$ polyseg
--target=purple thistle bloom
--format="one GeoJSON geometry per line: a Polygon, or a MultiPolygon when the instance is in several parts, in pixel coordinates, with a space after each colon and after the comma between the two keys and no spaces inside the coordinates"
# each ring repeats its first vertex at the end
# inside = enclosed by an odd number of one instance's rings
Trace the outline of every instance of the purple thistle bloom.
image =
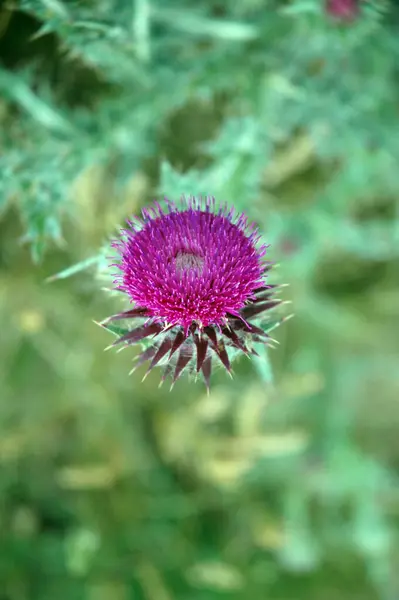
{"type": "Polygon", "coordinates": [[[359,0],[326,0],[326,10],[328,14],[337,19],[341,21],[352,21],[358,16],[359,12],[359,0]]]}
{"type": "Polygon", "coordinates": [[[269,343],[270,338],[264,330],[248,321],[277,306],[281,301],[272,297],[276,286],[266,284],[266,276],[272,265],[264,260],[267,246],[260,244],[260,236],[255,225],[249,223],[246,216],[226,207],[217,207],[213,197],[204,199],[191,197],[182,201],[181,209],[167,200],[165,210],[157,202],[154,207],[142,210],[143,218],[128,222],[128,228],[122,231],[122,238],[112,244],[118,253],[119,262],[112,265],[118,269],[115,283],[118,290],[127,294],[135,308],[106,319],[102,325],[121,319],[137,319],[141,323],[120,337],[114,344],[132,345],[150,338],[150,345],[138,356],[138,365],[150,360],[148,372],[158,364],[165,365],[162,381],[173,371],[173,384],[185,369],[197,373],[201,372],[208,388],[210,379],[213,359],[217,358],[229,372],[231,371],[229,351],[239,351],[248,355],[257,353],[252,346],[253,342],[269,343]]]}

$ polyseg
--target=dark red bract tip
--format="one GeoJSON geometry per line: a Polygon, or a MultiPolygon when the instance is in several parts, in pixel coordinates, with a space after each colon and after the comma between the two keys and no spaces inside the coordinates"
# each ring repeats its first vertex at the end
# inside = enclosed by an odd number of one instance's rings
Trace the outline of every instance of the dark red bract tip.
{"type": "Polygon", "coordinates": [[[138,319],[142,323],[120,337],[116,343],[133,344],[146,339],[151,341],[144,360],[150,360],[150,370],[158,364],[166,364],[174,382],[185,369],[202,373],[208,386],[212,367],[212,357],[216,357],[230,371],[229,347],[248,354],[254,353],[250,341],[268,341],[268,335],[247,321],[281,302],[273,299],[274,287],[266,285],[266,277],[271,265],[264,261],[267,247],[261,244],[256,226],[249,223],[246,216],[224,206],[219,208],[212,197],[183,199],[180,208],[167,200],[164,208],[158,203],[151,208],[143,210],[143,218],[129,221],[128,228],[122,231],[121,239],[114,243],[119,259],[113,266],[118,270],[115,283],[118,290],[124,292],[135,306],[132,310],[112,316],[103,323],[118,319],[138,319]]]}

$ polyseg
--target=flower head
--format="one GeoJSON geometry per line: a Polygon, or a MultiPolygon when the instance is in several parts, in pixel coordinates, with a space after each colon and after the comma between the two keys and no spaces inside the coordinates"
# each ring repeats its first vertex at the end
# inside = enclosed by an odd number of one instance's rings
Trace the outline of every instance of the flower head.
{"type": "Polygon", "coordinates": [[[230,351],[239,351],[246,354],[256,354],[251,342],[268,342],[270,338],[265,331],[247,320],[276,307],[281,302],[272,297],[276,286],[266,285],[266,276],[272,265],[264,260],[267,247],[261,244],[256,226],[249,223],[246,216],[226,207],[217,207],[214,199],[209,197],[205,199],[191,197],[183,201],[180,208],[167,200],[165,209],[158,203],[142,212],[143,218],[128,221],[128,228],[123,230],[120,239],[113,244],[119,260],[113,265],[118,270],[115,282],[117,289],[125,293],[134,305],[133,309],[112,316],[101,324],[121,319],[134,319],[142,322],[121,336],[115,343],[129,345],[150,340],[149,344],[138,358],[138,364],[150,360],[149,371],[158,364],[166,365],[163,380],[174,370],[173,383],[186,368],[192,372],[201,372],[208,387],[213,358],[217,358],[230,373],[230,351]]]}
{"type": "Polygon", "coordinates": [[[328,14],[337,19],[341,21],[351,21],[357,17],[359,12],[359,0],[326,0],[326,10],[328,14]]]}

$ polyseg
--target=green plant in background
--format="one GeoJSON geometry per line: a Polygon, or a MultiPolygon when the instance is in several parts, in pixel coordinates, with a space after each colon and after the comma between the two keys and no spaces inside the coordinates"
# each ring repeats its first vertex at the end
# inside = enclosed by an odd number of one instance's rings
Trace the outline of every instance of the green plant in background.
{"type": "Polygon", "coordinates": [[[397,155],[399,15],[395,1],[246,0],[242,2],[128,0],[23,0],[0,8],[0,305],[3,316],[0,355],[0,588],[5,600],[69,598],[104,600],[133,598],[207,600],[225,595],[234,598],[398,600],[398,485],[398,267],[399,231],[397,155]],[[108,247],[117,225],[154,199],[184,195],[212,195],[256,221],[270,246],[270,259],[279,263],[271,283],[290,282],[282,297],[292,301],[296,317],[278,331],[279,347],[254,362],[240,361],[233,383],[217,376],[209,398],[183,378],[171,394],[157,389],[157,377],[125,376],[133,356],[102,355],[107,336],[91,322],[121,308],[116,297],[100,293],[100,287],[109,288],[108,247]]]}

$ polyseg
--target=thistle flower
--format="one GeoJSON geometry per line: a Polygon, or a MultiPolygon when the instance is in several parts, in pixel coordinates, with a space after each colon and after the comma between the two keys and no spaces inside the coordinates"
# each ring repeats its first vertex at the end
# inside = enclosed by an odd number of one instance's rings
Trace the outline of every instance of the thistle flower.
{"type": "Polygon", "coordinates": [[[359,0],[326,0],[326,12],[333,17],[341,21],[352,21],[358,16],[359,12],[359,0]]]}
{"type": "Polygon", "coordinates": [[[252,342],[269,343],[271,339],[266,331],[249,320],[268,312],[282,302],[274,297],[276,285],[267,285],[266,278],[272,264],[264,259],[268,247],[260,243],[260,236],[255,224],[250,224],[245,216],[226,206],[218,207],[211,196],[204,199],[191,197],[183,200],[180,209],[168,200],[164,209],[159,203],[142,211],[142,219],[134,218],[122,232],[121,238],[112,244],[118,256],[118,262],[111,266],[118,268],[115,281],[116,289],[126,294],[134,305],[133,309],[111,316],[100,324],[106,327],[112,321],[128,319],[138,321],[137,325],[120,336],[113,345],[127,346],[138,343],[148,343],[138,358],[138,365],[150,360],[147,375],[157,364],[165,367],[161,383],[171,374],[174,383],[185,369],[196,374],[201,372],[208,390],[213,362],[218,361],[230,374],[232,354],[257,355],[252,342]]]}

